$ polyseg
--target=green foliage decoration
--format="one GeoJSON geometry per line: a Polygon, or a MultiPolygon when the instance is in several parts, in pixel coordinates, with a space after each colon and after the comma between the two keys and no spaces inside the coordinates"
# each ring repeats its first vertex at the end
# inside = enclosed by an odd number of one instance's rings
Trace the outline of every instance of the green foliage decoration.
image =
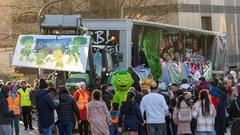
{"type": "Polygon", "coordinates": [[[46,62],[46,58],[48,54],[48,51],[43,49],[44,50],[40,50],[36,55],[36,65],[41,66],[39,65],[44,65],[46,62]]]}
{"type": "Polygon", "coordinates": [[[75,37],[71,43],[73,46],[78,46],[78,47],[86,44],[87,42],[87,38],[83,37],[75,37]]]}
{"type": "Polygon", "coordinates": [[[22,45],[29,46],[33,45],[34,41],[33,42],[33,37],[31,36],[26,36],[22,37],[20,41],[22,45]]]}
{"type": "Polygon", "coordinates": [[[147,59],[148,64],[151,69],[152,74],[155,80],[157,80],[161,78],[161,73],[160,56],[160,49],[159,51],[160,46],[159,46],[161,42],[158,39],[158,35],[161,40],[162,34],[159,35],[159,30],[153,29],[148,29],[148,31],[139,37],[141,43],[142,41],[142,48],[144,52],[147,59]]]}
{"type": "Polygon", "coordinates": [[[30,59],[31,52],[32,54],[32,50],[31,48],[34,43],[33,38],[32,36],[25,36],[20,39],[21,45],[24,45],[24,48],[21,49],[20,54],[19,60],[22,61],[24,60],[32,62],[34,60],[30,59]]]}
{"type": "Polygon", "coordinates": [[[73,60],[75,64],[77,64],[79,60],[79,55],[78,51],[79,47],[80,47],[87,44],[87,38],[83,37],[76,37],[72,40],[71,45],[72,43],[72,49],[67,53],[69,53],[69,57],[67,61],[67,65],[68,64],[72,63],[73,60]]]}

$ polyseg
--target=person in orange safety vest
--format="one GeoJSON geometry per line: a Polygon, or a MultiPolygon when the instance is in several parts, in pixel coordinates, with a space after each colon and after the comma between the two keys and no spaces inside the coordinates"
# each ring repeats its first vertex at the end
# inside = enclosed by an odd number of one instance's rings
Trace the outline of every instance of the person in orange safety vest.
{"type": "Polygon", "coordinates": [[[119,117],[120,113],[119,106],[118,102],[112,102],[112,106],[111,104],[112,107],[110,113],[112,120],[113,131],[114,135],[117,135],[121,133],[118,133],[118,127],[119,117]]]}
{"type": "Polygon", "coordinates": [[[88,104],[90,100],[90,95],[86,87],[86,84],[83,82],[81,82],[77,84],[79,88],[80,89],[76,90],[73,96],[76,102],[80,112],[80,116],[82,120],[80,123],[79,128],[81,129],[79,129],[81,133],[79,134],[84,135],[88,135],[88,126],[89,124],[87,120],[87,112],[88,104]]]}
{"type": "Polygon", "coordinates": [[[20,109],[21,111],[20,104],[20,97],[19,93],[15,92],[17,91],[17,86],[15,86],[17,85],[13,86],[8,98],[7,99],[9,107],[9,111],[10,110],[14,112],[13,120],[12,118],[13,122],[12,123],[12,127],[13,129],[13,125],[14,123],[15,130],[15,134],[18,135],[19,135],[19,123],[21,114],[20,109]]]}

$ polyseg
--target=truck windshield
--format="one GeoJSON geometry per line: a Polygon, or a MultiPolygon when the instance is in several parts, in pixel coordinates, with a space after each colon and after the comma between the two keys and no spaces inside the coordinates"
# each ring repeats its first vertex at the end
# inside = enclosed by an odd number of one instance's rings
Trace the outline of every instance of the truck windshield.
{"type": "Polygon", "coordinates": [[[107,64],[108,62],[107,66],[108,64],[108,69],[113,69],[113,66],[112,57],[110,53],[107,53],[107,64]]]}
{"type": "Polygon", "coordinates": [[[93,60],[96,70],[96,72],[97,76],[101,76],[102,70],[102,66],[103,68],[102,63],[102,54],[99,52],[97,52],[93,54],[93,60]]]}

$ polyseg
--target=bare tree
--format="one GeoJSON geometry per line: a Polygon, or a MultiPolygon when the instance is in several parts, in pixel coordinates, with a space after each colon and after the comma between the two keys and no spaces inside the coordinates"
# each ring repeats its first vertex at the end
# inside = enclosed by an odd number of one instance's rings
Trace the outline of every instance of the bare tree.
{"type": "MultiPolygon", "coordinates": [[[[84,5],[84,7],[82,11],[83,16],[87,18],[111,18],[130,19],[147,20],[156,21],[156,20],[161,18],[162,16],[174,11],[176,8],[176,0],[110,0],[112,1],[106,0],[71,0],[75,3],[79,3],[83,5],[84,5]]],[[[73,8],[81,11],[81,8],[77,7],[73,8]]]]}
{"type": "MultiPolygon", "coordinates": [[[[42,14],[81,14],[83,18],[100,18],[135,19],[142,20],[159,21],[168,14],[176,9],[175,0],[110,0],[112,1],[106,0],[67,0],[57,3],[48,7],[42,14]]],[[[46,3],[53,0],[2,0],[0,3],[0,45],[7,45],[14,46],[18,35],[23,34],[36,34],[38,30],[37,23],[37,17],[39,9],[46,3]]]]}

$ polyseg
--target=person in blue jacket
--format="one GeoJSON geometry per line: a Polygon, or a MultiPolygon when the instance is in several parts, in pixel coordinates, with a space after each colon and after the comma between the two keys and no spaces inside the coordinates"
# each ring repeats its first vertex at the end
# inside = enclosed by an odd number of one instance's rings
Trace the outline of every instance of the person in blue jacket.
{"type": "Polygon", "coordinates": [[[125,132],[126,130],[127,135],[137,135],[138,133],[139,128],[139,124],[143,124],[143,120],[139,106],[134,100],[135,94],[132,92],[128,92],[127,97],[127,98],[126,102],[123,102],[121,107],[119,119],[118,128],[118,132],[122,133],[122,128],[124,127],[125,132]]]}
{"type": "Polygon", "coordinates": [[[54,101],[50,94],[50,91],[48,90],[48,86],[47,82],[43,79],[41,79],[39,85],[39,89],[41,90],[37,90],[35,94],[36,98],[36,106],[38,114],[38,121],[42,129],[43,135],[52,135],[52,127],[54,123],[54,109],[57,109],[58,105],[58,103],[54,101]]]}

